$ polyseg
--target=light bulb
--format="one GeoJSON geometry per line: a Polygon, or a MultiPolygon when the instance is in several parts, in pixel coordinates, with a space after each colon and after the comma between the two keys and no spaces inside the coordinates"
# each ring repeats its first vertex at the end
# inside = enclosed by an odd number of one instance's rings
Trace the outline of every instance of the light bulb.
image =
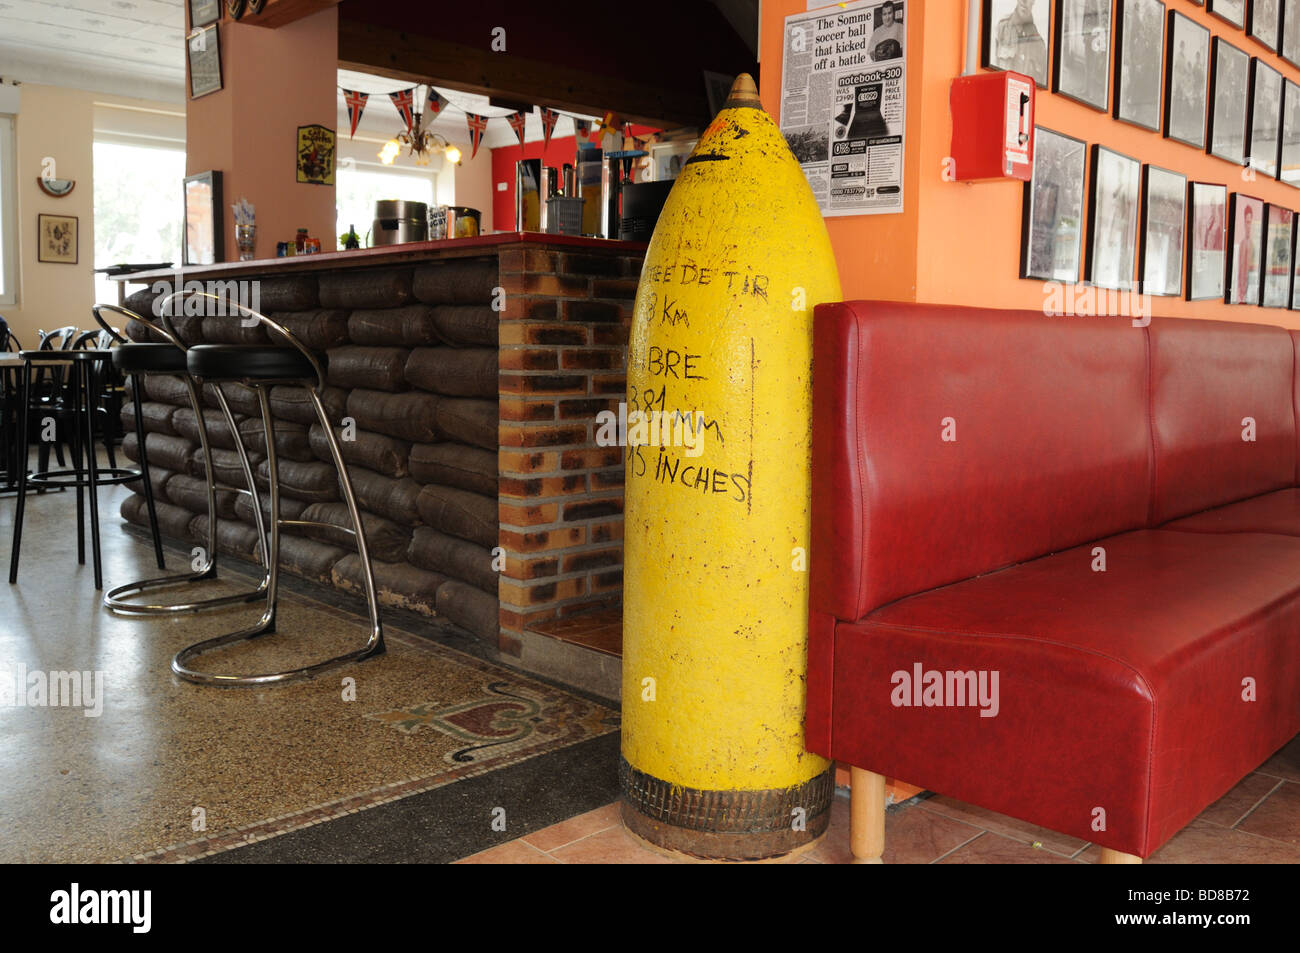
{"type": "Polygon", "coordinates": [[[395,139],[391,139],[385,142],[378,155],[378,157],[384,165],[392,165],[400,152],[401,146],[395,139]]]}
{"type": "Polygon", "coordinates": [[[457,146],[449,144],[444,151],[445,157],[447,161],[453,164],[459,164],[461,160],[462,156],[461,150],[457,146]]]}

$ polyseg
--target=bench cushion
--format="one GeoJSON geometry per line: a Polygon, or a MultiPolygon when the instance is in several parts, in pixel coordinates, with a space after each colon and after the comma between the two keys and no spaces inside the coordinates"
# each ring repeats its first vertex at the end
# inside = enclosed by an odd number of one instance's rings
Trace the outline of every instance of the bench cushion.
{"type": "Polygon", "coordinates": [[[1034,312],[859,301],[818,306],[814,329],[811,608],[851,621],[891,600],[1147,524],[1151,475],[1146,380],[1146,331],[1118,318],[1057,319],[1034,312]],[[945,418],[951,418],[956,440],[942,440],[945,418]]]}
{"type": "Polygon", "coordinates": [[[1156,524],[1295,484],[1297,458],[1293,379],[1295,346],[1287,331],[1273,326],[1186,319],[1159,319],[1150,324],[1151,421],[1154,458],[1152,522],[1156,524]],[[1254,440],[1243,440],[1246,417],[1254,421],[1254,440]]]}
{"type": "Polygon", "coordinates": [[[1196,533],[1141,529],[895,602],[859,622],[811,626],[810,658],[834,657],[830,713],[810,697],[809,746],[821,753],[1118,850],[1146,856],[1300,730],[1300,653],[1295,652],[1295,633],[1300,625],[1300,538],[1281,535],[1196,533]],[[918,662],[925,670],[998,672],[998,712],[982,718],[977,707],[907,707],[894,705],[895,672],[911,672],[918,662]],[[1105,549],[1106,571],[1094,572],[1095,546],[1105,549]],[[1245,678],[1256,680],[1255,701],[1242,700],[1245,678]],[[1106,830],[1094,830],[1095,808],[1104,808],[1106,830]],[[829,739],[817,727],[826,715],[829,739]]]}
{"type": "Polygon", "coordinates": [[[1274,533],[1300,537],[1300,489],[1291,487],[1205,511],[1167,523],[1161,528],[1176,531],[1212,533],[1274,533]]]}

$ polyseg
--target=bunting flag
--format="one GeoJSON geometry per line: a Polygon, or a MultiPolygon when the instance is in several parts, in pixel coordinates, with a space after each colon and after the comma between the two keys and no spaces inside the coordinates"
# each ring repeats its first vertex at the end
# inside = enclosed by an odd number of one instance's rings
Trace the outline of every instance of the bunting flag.
{"type": "Polygon", "coordinates": [[[483,116],[466,112],[472,147],[471,160],[475,157],[488,123],[488,118],[483,116]]]}
{"type": "Polygon", "coordinates": [[[543,128],[544,144],[544,148],[549,147],[549,142],[559,117],[559,112],[543,107],[541,109],[541,119],[543,128]]]}
{"type": "Polygon", "coordinates": [[[429,89],[429,94],[426,106],[426,112],[430,121],[436,119],[446,107],[449,103],[449,100],[430,86],[429,89]]]}
{"type": "Polygon", "coordinates": [[[343,89],[343,93],[350,123],[350,138],[355,137],[355,132],[369,96],[368,93],[343,89]]]}
{"type": "Polygon", "coordinates": [[[592,126],[591,121],[574,118],[575,128],[575,132],[578,137],[590,138],[592,133],[592,126]]]}
{"type": "Polygon", "coordinates": [[[516,134],[520,145],[524,145],[525,133],[526,113],[523,111],[517,111],[506,116],[507,121],[516,134]]]}
{"type": "Polygon", "coordinates": [[[413,95],[416,88],[412,88],[395,92],[389,93],[390,98],[397,110],[408,131],[412,130],[413,122],[413,95]]]}

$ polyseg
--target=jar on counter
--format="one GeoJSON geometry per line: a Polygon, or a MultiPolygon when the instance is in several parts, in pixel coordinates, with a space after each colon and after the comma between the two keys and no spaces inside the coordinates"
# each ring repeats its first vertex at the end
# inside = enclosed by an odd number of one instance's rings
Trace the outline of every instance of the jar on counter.
{"type": "Polygon", "coordinates": [[[306,247],[308,239],[308,228],[298,228],[294,243],[295,247],[295,253],[300,255],[306,253],[306,247]]]}

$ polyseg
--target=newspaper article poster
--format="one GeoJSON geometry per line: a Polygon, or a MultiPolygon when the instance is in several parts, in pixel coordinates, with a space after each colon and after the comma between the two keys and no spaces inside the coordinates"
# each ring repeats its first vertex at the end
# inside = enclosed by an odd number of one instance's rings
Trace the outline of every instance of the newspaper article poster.
{"type": "Polygon", "coordinates": [[[903,210],[906,48],[906,9],[914,0],[862,0],[818,8],[785,19],[780,119],[781,130],[804,171],[824,216],[898,213],[903,210]]]}

